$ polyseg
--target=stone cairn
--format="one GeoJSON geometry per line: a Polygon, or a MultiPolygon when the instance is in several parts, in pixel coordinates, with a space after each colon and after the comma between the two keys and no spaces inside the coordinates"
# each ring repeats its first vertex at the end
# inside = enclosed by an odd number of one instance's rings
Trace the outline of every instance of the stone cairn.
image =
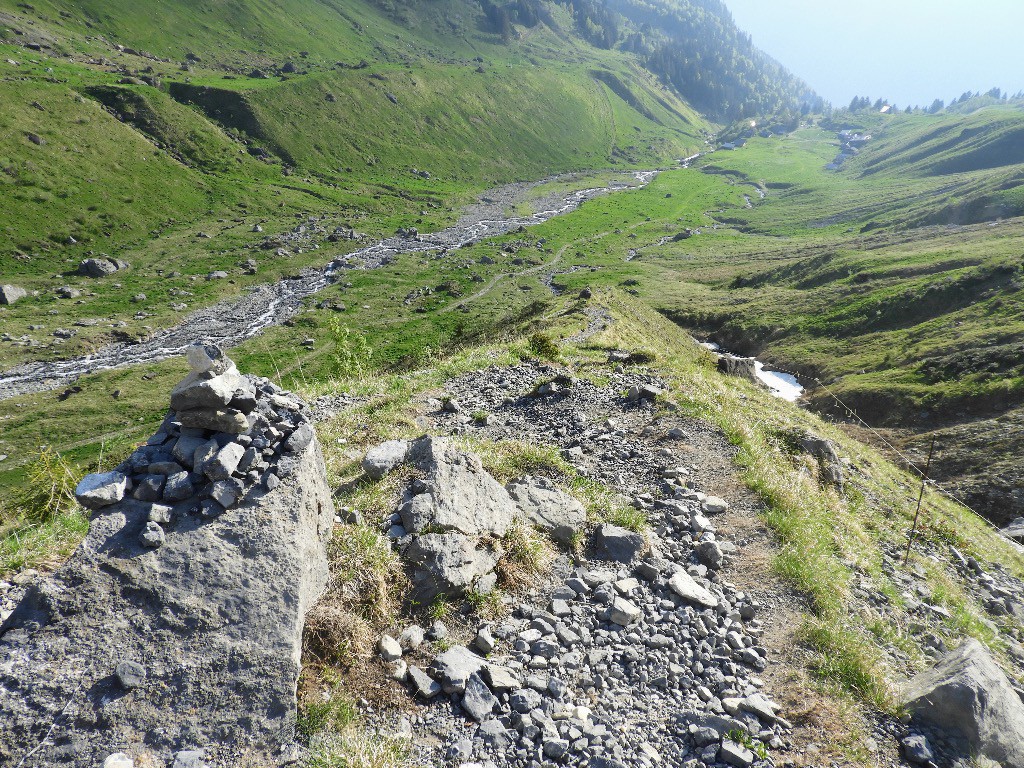
{"type": "Polygon", "coordinates": [[[297,458],[314,438],[314,431],[300,403],[267,379],[241,375],[231,360],[215,345],[193,345],[186,350],[191,373],[171,391],[171,409],[160,429],[116,471],[86,476],[75,491],[80,504],[94,510],[119,502],[127,496],[151,504],[148,522],[139,539],[144,546],[159,547],[165,542],[165,527],[170,523],[174,507],[188,500],[196,501],[191,512],[210,519],[235,506],[252,489],[259,486],[271,491],[296,470],[297,458]]]}

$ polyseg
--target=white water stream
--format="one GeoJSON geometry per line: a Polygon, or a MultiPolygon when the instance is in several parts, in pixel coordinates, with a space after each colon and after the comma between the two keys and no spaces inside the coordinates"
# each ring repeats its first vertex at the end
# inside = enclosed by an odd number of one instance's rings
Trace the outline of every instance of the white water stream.
{"type": "MultiPolygon", "coordinates": [[[[755,371],[758,379],[766,385],[773,395],[790,402],[796,402],[803,394],[805,390],[796,377],[788,373],[767,369],[763,363],[755,359],[755,371]]],[[[719,345],[712,342],[696,342],[701,346],[718,353],[723,351],[719,345]]]]}
{"type": "Polygon", "coordinates": [[[324,267],[304,270],[300,276],[252,287],[245,294],[193,312],[175,326],[158,331],[141,343],[117,343],[82,357],[59,361],[26,363],[0,374],[0,400],[63,386],[86,374],[155,362],[183,353],[186,347],[199,340],[229,348],[257,335],[269,326],[283,322],[298,312],[304,299],[322,290],[349,269],[375,269],[390,263],[400,254],[434,252],[443,254],[483,239],[507,234],[521,228],[542,223],[575,210],[584,202],[606,193],[642,188],[657,176],[659,171],[634,172],[632,183],[613,183],[606,187],[579,190],[566,196],[559,205],[525,216],[490,218],[458,224],[433,234],[422,234],[414,238],[391,237],[336,259],[324,267]]]}

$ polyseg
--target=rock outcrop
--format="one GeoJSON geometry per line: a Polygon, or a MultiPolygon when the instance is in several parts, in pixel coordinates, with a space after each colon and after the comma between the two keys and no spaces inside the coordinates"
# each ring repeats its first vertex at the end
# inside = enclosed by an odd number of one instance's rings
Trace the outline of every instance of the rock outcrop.
{"type": "Polygon", "coordinates": [[[586,509],[579,501],[560,490],[550,479],[541,477],[526,477],[513,481],[507,485],[508,492],[528,521],[558,542],[565,545],[571,545],[575,537],[583,532],[587,521],[586,509]]]}
{"type": "Polygon", "coordinates": [[[842,490],[844,482],[843,466],[836,450],[835,444],[831,441],[812,434],[807,434],[800,437],[800,442],[803,450],[816,459],[819,463],[822,479],[842,490]]]}
{"type": "Polygon", "coordinates": [[[144,765],[277,766],[293,736],[304,613],[323,590],[329,574],[323,545],[330,532],[334,512],[320,449],[301,403],[266,380],[240,375],[218,349],[190,349],[193,372],[174,392],[183,412],[170,411],[158,433],[113,472],[86,478],[78,488],[79,500],[95,510],[86,539],[63,568],[34,584],[0,630],[0,764],[14,765],[31,753],[29,765],[99,766],[118,752],[144,765]],[[244,423],[220,421],[221,404],[244,414],[244,423]],[[187,426],[180,414],[196,413],[187,426]]]}
{"type": "Polygon", "coordinates": [[[1015,768],[1024,767],[1024,704],[1003,672],[980,643],[972,639],[941,659],[935,667],[911,679],[905,690],[905,705],[915,720],[948,731],[958,732],[975,752],[1001,764],[1015,768]]]}
{"type": "Polygon", "coordinates": [[[754,358],[745,358],[727,354],[721,354],[718,359],[717,368],[721,373],[728,375],[737,376],[748,380],[755,383],[760,383],[756,371],[756,362],[754,358]]]}

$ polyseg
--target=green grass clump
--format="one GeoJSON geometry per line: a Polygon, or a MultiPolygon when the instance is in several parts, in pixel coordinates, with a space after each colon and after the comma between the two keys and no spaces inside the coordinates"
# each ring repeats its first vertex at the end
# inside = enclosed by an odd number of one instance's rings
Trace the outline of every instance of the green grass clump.
{"type": "Polygon", "coordinates": [[[61,454],[47,446],[40,449],[37,457],[29,466],[26,472],[27,482],[14,497],[14,510],[30,523],[48,523],[56,517],[66,515],[76,507],[75,489],[82,475],[71,467],[61,454]]]}
{"type": "Polygon", "coordinates": [[[302,704],[297,722],[297,730],[306,741],[309,751],[305,764],[314,768],[396,768],[408,764],[410,745],[408,740],[397,735],[384,733],[368,728],[354,700],[337,687],[327,698],[316,699],[316,694],[310,694],[302,704]]]}
{"type": "Polygon", "coordinates": [[[810,620],[802,630],[803,639],[818,653],[818,659],[812,665],[814,671],[824,679],[839,686],[844,690],[853,693],[879,710],[895,715],[897,707],[893,692],[877,672],[880,654],[865,639],[850,629],[842,627],[833,622],[810,620]]]}

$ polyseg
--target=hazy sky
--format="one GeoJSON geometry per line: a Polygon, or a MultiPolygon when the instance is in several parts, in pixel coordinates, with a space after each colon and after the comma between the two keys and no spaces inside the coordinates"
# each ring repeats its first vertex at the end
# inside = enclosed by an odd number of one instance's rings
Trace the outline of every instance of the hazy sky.
{"type": "Polygon", "coordinates": [[[909,104],[928,106],[936,97],[948,101],[966,91],[986,91],[995,86],[1012,93],[1024,89],[1024,0],[855,0],[849,3],[832,0],[725,0],[739,27],[752,35],[755,43],[800,77],[836,106],[847,105],[854,96],[889,99],[901,108],[909,104]]]}

